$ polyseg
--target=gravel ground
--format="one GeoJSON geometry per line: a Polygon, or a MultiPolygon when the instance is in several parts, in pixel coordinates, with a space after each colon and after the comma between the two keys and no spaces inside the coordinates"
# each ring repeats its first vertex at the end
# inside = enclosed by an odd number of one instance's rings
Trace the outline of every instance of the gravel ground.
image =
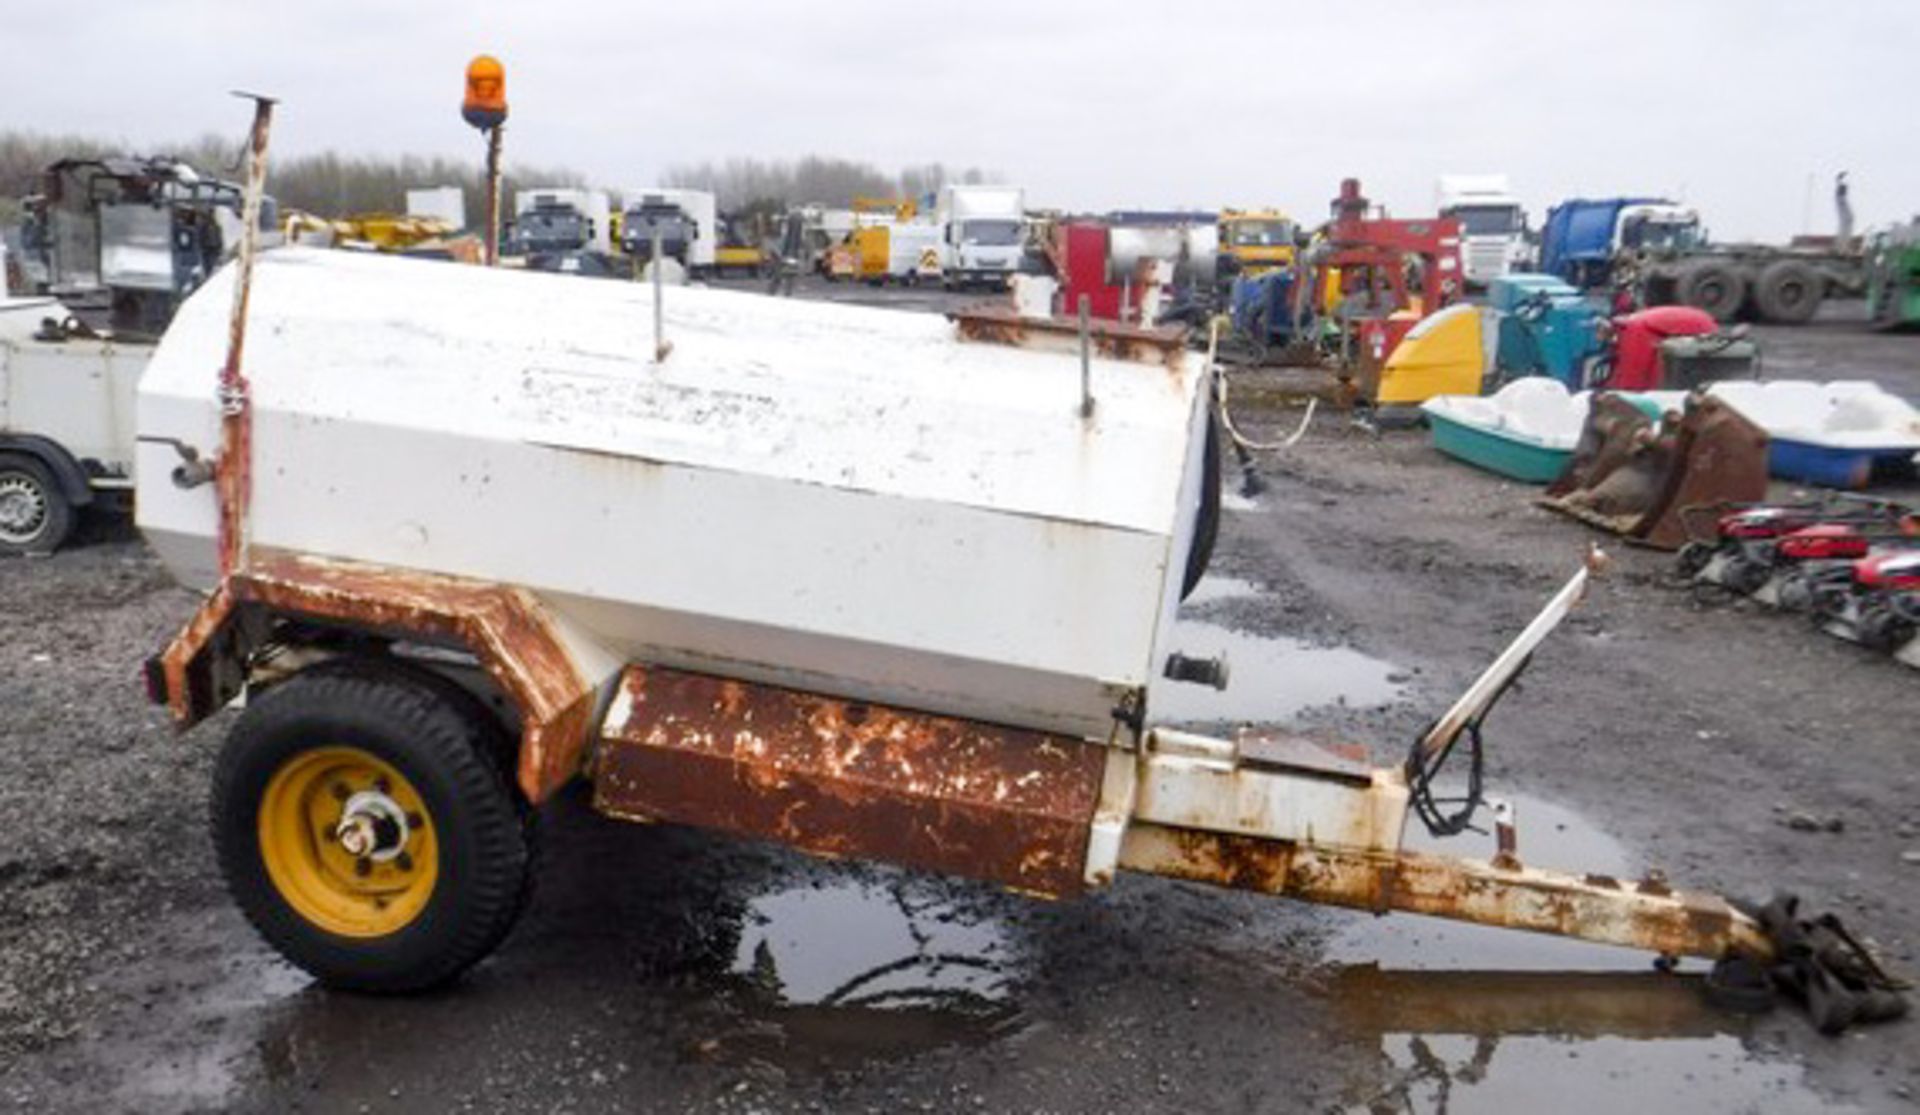
{"type": "MultiPolygon", "coordinates": [[[[607,823],[571,794],[545,807],[540,887],[527,917],[499,955],[446,993],[376,1000],[318,990],[259,944],[219,887],[203,819],[208,769],[225,717],[178,738],[142,697],[136,667],[192,608],[124,523],[101,521],[58,557],[0,564],[0,1086],[0,1105],[26,1110],[989,1110],[993,1111],[1216,1110],[1913,1110],[1920,1091],[1920,1038],[1910,1022],[1825,1040],[1793,1014],[1731,1018],[1699,1004],[1696,975],[1657,976],[1635,955],[1395,917],[1381,920],[1140,878],[1075,904],[1047,905],[880,868],[834,865],[691,831],[607,823]]],[[[1490,725],[1490,785],[1519,801],[1522,856],[1545,866],[1627,871],[1658,864],[1678,881],[1753,897],[1790,887],[1842,911],[1891,955],[1912,967],[1920,922],[1920,791],[1914,671],[1744,606],[1703,606],[1668,582],[1666,556],[1620,548],[1618,570],[1547,647],[1490,725]],[[1839,832],[1801,832],[1783,823],[1794,811],[1841,821],[1839,832]]],[[[1324,414],[1297,448],[1261,463],[1268,491],[1233,503],[1195,631],[1225,629],[1251,649],[1236,688],[1320,694],[1289,719],[1398,752],[1571,571],[1590,532],[1528,505],[1529,491],[1444,460],[1415,431],[1371,435],[1324,414]]],[[[1912,396],[1920,382],[1920,339],[1869,336],[1844,323],[1764,334],[1775,374],[1871,375],[1912,396]]],[[[1296,415],[1250,413],[1255,431],[1287,428],[1296,415]]]]}

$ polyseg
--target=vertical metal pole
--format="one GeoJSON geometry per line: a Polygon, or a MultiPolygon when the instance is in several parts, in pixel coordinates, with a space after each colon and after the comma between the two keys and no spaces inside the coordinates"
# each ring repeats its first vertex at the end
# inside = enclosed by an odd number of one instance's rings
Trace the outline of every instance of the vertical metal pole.
{"type": "Polygon", "coordinates": [[[1078,297],[1078,314],[1080,354],[1081,415],[1083,420],[1092,418],[1095,406],[1090,383],[1090,296],[1084,293],[1078,297]]]}
{"type": "Polygon", "coordinates": [[[254,101],[254,116],[249,137],[247,179],[243,198],[241,235],[235,267],[234,293],[229,328],[229,348],[217,382],[221,420],[221,443],[214,467],[218,505],[217,550],[223,578],[243,565],[246,549],[247,514],[251,487],[251,419],[249,382],[241,367],[253,267],[259,244],[259,225],[266,175],[266,155],[275,100],[261,95],[237,93],[254,101]]]}
{"type": "Polygon", "coordinates": [[[485,264],[490,267],[497,265],[499,250],[501,178],[500,171],[501,137],[504,126],[500,124],[489,129],[486,162],[486,185],[485,202],[486,224],[484,242],[485,264]]]}
{"type": "Polygon", "coordinates": [[[655,352],[655,363],[663,363],[671,348],[670,344],[664,336],[664,291],[662,246],[662,233],[657,220],[651,230],[651,261],[654,320],[655,352]]]}

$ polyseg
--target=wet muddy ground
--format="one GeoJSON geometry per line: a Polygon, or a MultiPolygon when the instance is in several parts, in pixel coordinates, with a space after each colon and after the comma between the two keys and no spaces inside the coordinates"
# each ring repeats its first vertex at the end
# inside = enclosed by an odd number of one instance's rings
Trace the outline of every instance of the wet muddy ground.
{"type": "MultiPolygon", "coordinates": [[[[1660,975],[1642,955],[1410,918],[1381,919],[1140,878],[1074,904],[1038,904],[987,888],[860,865],[835,865],[691,831],[600,821],[574,793],[544,810],[540,885],[530,913],[499,955],[447,992],[402,1000],[336,995],[314,987],[258,943],[217,884],[202,815],[218,721],[178,739],[141,697],[136,667],[191,607],[125,526],[102,521],[57,558],[0,563],[0,1110],[71,1111],[805,1110],[862,1111],[1902,1111],[1920,1097],[1920,1023],[1826,1039],[1792,1013],[1738,1018],[1703,1005],[1695,967],[1660,975]]],[[[1680,882],[1756,897],[1789,887],[1840,910],[1911,970],[1920,935],[1920,797],[1920,674],[1748,607],[1705,607],[1667,582],[1665,556],[1621,549],[1617,571],[1547,647],[1489,724],[1489,790],[1515,803],[1522,857],[1537,864],[1631,875],[1658,865],[1680,882]],[[1793,812],[1840,822],[1838,831],[1800,831],[1784,823],[1793,812]]],[[[1266,491],[1230,501],[1214,570],[1182,619],[1195,653],[1229,652],[1234,682],[1226,694],[1188,687],[1155,693],[1158,708],[1193,723],[1288,723],[1363,741],[1392,760],[1574,568],[1589,531],[1528,506],[1527,491],[1437,457],[1418,430],[1374,435],[1326,414],[1292,452],[1261,459],[1266,491]]],[[[1778,342],[1781,358],[1878,377],[1912,396],[1920,382],[1920,337],[1898,343],[1823,325],[1778,342]]],[[[1263,436],[1298,415],[1252,411],[1244,419],[1263,436]]],[[[1485,855],[1489,838],[1468,835],[1445,849],[1485,855]]]]}

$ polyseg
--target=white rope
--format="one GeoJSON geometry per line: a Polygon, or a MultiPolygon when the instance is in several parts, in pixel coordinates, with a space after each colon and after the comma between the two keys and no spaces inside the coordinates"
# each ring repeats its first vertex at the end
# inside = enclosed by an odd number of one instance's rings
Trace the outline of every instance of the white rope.
{"type": "Polygon", "coordinates": [[[1289,449],[1298,443],[1306,433],[1317,409],[1318,397],[1310,398],[1304,415],[1296,430],[1284,440],[1271,443],[1256,442],[1242,434],[1234,422],[1228,407],[1229,384],[1226,372],[1216,362],[1218,340],[1222,318],[1217,315],[1211,322],[1206,364],[1213,373],[1217,409],[1224,429],[1235,444],[1246,450],[1263,452],[1289,449]]]}

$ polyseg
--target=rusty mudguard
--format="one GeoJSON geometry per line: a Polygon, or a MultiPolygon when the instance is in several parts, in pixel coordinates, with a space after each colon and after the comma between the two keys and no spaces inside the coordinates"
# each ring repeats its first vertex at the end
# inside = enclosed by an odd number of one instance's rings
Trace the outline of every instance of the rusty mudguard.
{"type": "Polygon", "coordinates": [[[229,575],[149,668],[150,682],[165,701],[177,726],[184,730],[229,703],[245,686],[247,658],[269,637],[267,626],[274,618],[290,618],[406,640],[457,646],[469,651],[518,708],[523,726],[517,780],[529,800],[538,803],[576,775],[583,760],[599,689],[578,670],[552,616],[527,592],[494,584],[319,557],[255,550],[244,567],[229,575]]]}
{"type": "Polygon", "coordinates": [[[593,770],[596,809],[616,817],[696,825],[784,843],[816,855],[888,861],[934,872],[985,879],[1024,893],[1061,897],[1083,891],[1087,848],[1108,748],[1082,740],[832,698],[663,668],[631,666],[624,672],[605,720],[593,770]]]}
{"type": "Polygon", "coordinates": [[[1595,395],[1587,421],[1566,470],[1547,490],[1539,504],[1626,537],[1630,541],[1662,549],[1676,549],[1688,540],[1685,517],[1688,508],[1764,500],[1768,481],[1766,432],[1715,396],[1689,395],[1682,414],[1668,414],[1657,424],[1630,403],[1608,392],[1595,395]]]}

